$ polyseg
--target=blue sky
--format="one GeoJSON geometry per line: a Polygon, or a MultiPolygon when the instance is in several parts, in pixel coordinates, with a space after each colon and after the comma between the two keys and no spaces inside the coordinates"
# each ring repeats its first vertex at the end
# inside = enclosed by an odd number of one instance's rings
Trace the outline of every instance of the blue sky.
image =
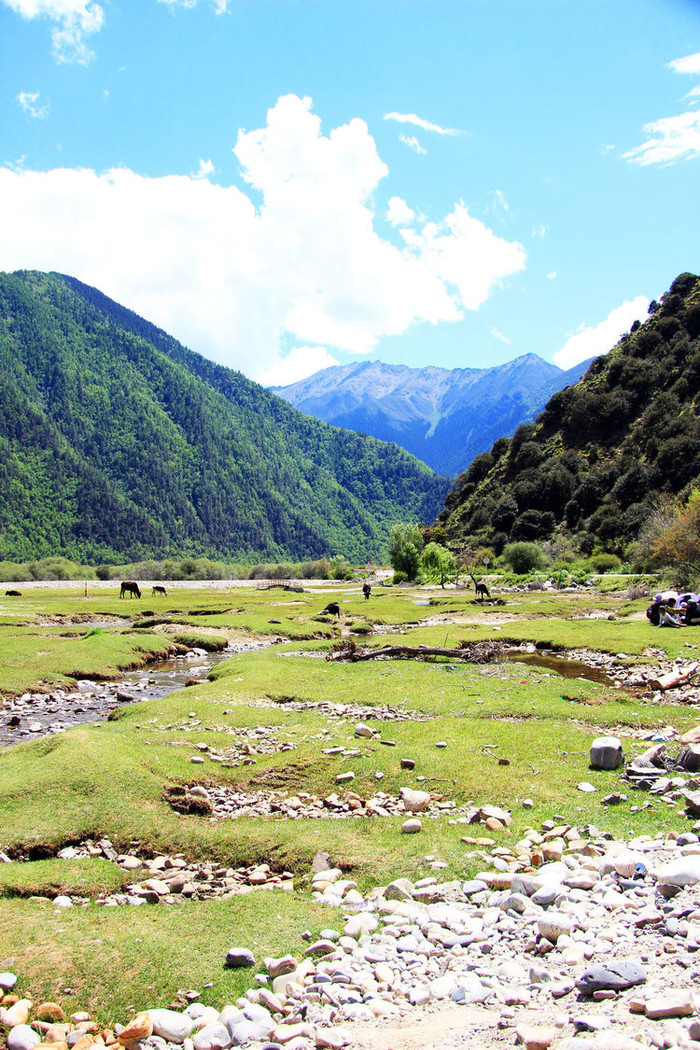
{"type": "Polygon", "coordinates": [[[192,348],[267,384],[292,382],[328,364],[374,359],[414,366],[487,367],[532,351],[565,367],[609,348],[680,271],[700,271],[700,4],[695,0],[126,0],[0,0],[0,269],[55,269],[78,277],[155,322],[192,348]]]}

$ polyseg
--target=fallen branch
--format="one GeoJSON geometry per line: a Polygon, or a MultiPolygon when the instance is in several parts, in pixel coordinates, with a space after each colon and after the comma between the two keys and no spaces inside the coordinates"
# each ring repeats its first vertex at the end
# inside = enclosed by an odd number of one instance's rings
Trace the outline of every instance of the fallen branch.
{"type": "Polygon", "coordinates": [[[473,661],[473,655],[469,649],[449,649],[441,647],[421,645],[417,647],[402,645],[389,645],[373,649],[343,649],[329,653],[326,658],[332,660],[356,662],[384,658],[425,660],[432,657],[443,657],[450,660],[473,661]]]}
{"type": "Polygon", "coordinates": [[[697,672],[698,668],[698,663],[694,663],[683,669],[677,669],[655,679],[649,678],[649,684],[654,688],[664,691],[678,685],[685,684],[691,680],[697,672]]]}

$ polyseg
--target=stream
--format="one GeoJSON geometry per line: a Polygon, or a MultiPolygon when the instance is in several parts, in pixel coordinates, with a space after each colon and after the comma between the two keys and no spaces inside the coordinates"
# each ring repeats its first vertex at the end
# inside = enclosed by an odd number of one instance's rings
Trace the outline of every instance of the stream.
{"type": "Polygon", "coordinates": [[[275,640],[230,644],[224,651],[208,652],[199,649],[186,656],[179,656],[150,664],[137,670],[128,672],[116,681],[100,682],[88,679],[78,681],[73,689],[55,689],[48,693],[28,692],[8,702],[0,711],[0,748],[13,745],[27,740],[62,732],[76,725],[100,723],[108,719],[112,710],[125,704],[161,698],[195,680],[205,681],[211,669],[219,663],[239,653],[257,650],[276,643],[275,640]]]}

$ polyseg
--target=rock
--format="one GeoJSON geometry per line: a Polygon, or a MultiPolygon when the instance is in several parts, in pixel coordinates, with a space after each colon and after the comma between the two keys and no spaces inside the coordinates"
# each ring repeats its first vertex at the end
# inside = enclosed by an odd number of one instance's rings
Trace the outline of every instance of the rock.
{"type": "Polygon", "coordinates": [[[374,732],[371,727],[364,723],[358,723],[355,727],[354,735],[357,737],[370,738],[374,736],[374,732]]]}
{"type": "Polygon", "coordinates": [[[583,995],[591,995],[595,992],[606,990],[620,991],[646,982],[646,973],[639,963],[633,960],[624,959],[602,964],[595,964],[587,969],[576,982],[576,986],[583,995]]]}
{"type": "Polygon", "coordinates": [[[159,1036],[169,1042],[182,1044],[186,1038],[190,1037],[195,1027],[194,1022],[187,1014],[167,1009],[151,1009],[147,1011],[153,1026],[153,1034],[159,1036]]]}
{"type": "Polygon", "coordinates": [[[231,1045],[232,1041],[230,1032],[226,1025],[217,1020],[206,1025],[194,1034],[192,1039],[194,1050],[227,1050],[231,1045]]]}
{"type": "Polygon", "coordinates": [[[250,967],[255,965],[255,959],[254,955],[249,949],[241,947],[233,947],[228,950],[224,964],[225,968],[243,968],[250,967]]]}
{"type": "Polygon", "coordinates": [[[269,974],[271,979],[275,979],[276,977],[294,972],[298,965],[298,961],[292,955],[288,955],[279,958],[269,957],[264,958],[264,964],[269,974]]]}
{"type": "Polygon", "coordinates": [[[430,794],[424,791],[416,790],[406,787],[402,787],[400,791],[405,810],[410,813],[416,813],[426,811],[430,802],[430,794]]]}
{"type": "Polygon", "coordinates": [[[590,749],[590,766],[595,769],[606,770],[613,770],[619,768],[624,762],[624,758],[621,741],[614,736],[596,738],[593,742],[590,749]]]}
{"type": "Polygon", "coordinates": [[[400,769],[411,770],[415,767],[416,763],[414,759],[406,758],[402,758],[400,761],[400,769]]]}
{"type": "Polygon", "coordinates": [[[646,1000],[645,1007],[646,1016],[651,1019],[659,1019],[675,1017],[690,1016],[695,1012],[695,1008],[693,992],[688,989],[665,989],[663,993],[646,1000]]]}
{"type": "Polygon", "coordinates": [[[353,781],[355,778],[355,773],[351,771],[346,771],[337,775],[335,779],[336,783],[347,783],[353,781]]]}
{"type": "Polygon", "coordinates": [[[484,1002],[492,993],[492,989],[485,986],[475,974],[466,974],[459,985],[451,994],[451,999],[460,1005],[484,1002]]]}
{"type": "Polygon", "coordinates": [[[516,1027],[516,1037],[517,1041],[525,1046],[526,1050],[546,1050],[557,1037],[558,1033],[555,1028],[536,1025],[523,1024],[516,1027]]]}
{"type": "Polygon", "coordinates": [[[25,999],[20,999],[8,1008],[0,1007],[0,1023],[8,1028],[12,1028],[18,1025],[24,1025],[28,1020],[33,1004],[31,1000],[25,999]]]}
{"type": "Polygon", "coordinates": [[[330,1048],[330,1050],[341,1050],[352,1043],[352,1036],[347,1030],[339,1027],[327,1028],[317,1029],[316,1033],[315,1042],[316,1047],[323,1048],[330,1048]]]}
{"type": "Polygon", "coordinates": [[[572,930],[572,921],[569,916],[559,912],[549,911],[542,918],[538,919],[538,930],[541,936],[554,943],[558,942],[559,937],[570,934],[572,930]]]}
{"type": "Polygon", "coordinates": [[[391,882],[386,888],[384,892],[384,896],[386,900],[408,900],[412,899],[414,885],[408,878],[400,878],[391,882]]]}
{"type": "Polygon", "coordinates": [[[58,1023],[64,1020],[64,1012],[59,1004],[52,1002],[43,1002],[36,1008],[35,1015],[35,1020],[42,1021],[52,1024],[58,1023]]]}
{"type": "Polygon", "coordinates": [[[8,1050],[32,1050],[37,1044],[41,1042],[41,1038],[35,1030],[26,1024],[20,1024],[12,1027],[7,1036],[7,1044],[8,1050]]]}
{"type": "Polygon", "coordinates": [[[700,881],[700,855],[691,855],[675,858],[657,869],[657,886],[669,886],[681,888],[692,885],[700,881]]]}
{"type": "Polygon", "coordinates": [[[404,834],[412,834],[420,832],[422,828],[422,822],[417,818],[411,818],[405,821],[404,821],[401,827],[401,832],[404,834]]]}
{"type": "Polygon", "coordinates": [[[150,1037],[153,1032],[153,1022],[148,1012],[141,1012],[136,1014],[125,1028],[119,1033],[118,1040],[121,1045],[125,1045],[134,1042],[141,1041],[150,1037]]]}
{"type": "Polygon", "coordinates": [[[10,991],[16,983],[17,977],[14,973],[8,972],[0,972],[0,988],[6,991],[10,991]]]}

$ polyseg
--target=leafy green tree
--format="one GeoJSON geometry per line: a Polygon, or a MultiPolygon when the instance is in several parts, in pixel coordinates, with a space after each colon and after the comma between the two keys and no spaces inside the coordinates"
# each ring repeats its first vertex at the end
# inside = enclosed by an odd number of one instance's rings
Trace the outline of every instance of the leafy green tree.
{"type": "Polygon", "coordinates": [[[412,523],[404,524],[398,523],[391,528],[389,553],[390,563],[396,572],[403,573],[410,581],[418,576],[419,563],[423,545],[422,533],[417,525],[412,523]]]}
{"type": "Polygon", "coordinates": [[[509,544],[504,548],[503,558],[513,571],[520,576],[529,572],[544,569],[546,560],[543,550],[535,543],[522,541],[509,544]]]}
{"type": "Polygon", "coordinates": [[[431,541],[425,548],[420,559],[420,568],[422,576],[431,582],[439,582],[444,589],[445,582],[456,575],[457,565],[455,556],[446,548],[440,544],[431,541]]]}

